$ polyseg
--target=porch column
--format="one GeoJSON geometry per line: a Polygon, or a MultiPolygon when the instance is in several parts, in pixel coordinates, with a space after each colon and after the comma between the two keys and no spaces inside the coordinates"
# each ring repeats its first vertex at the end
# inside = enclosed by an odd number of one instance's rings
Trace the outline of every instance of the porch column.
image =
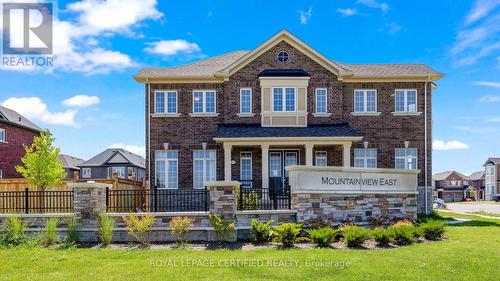
{"type": "Polygon", "coordinates": [[[350,167],[351,165],[351,143],[347,143],[349,144],[343,144],[343,167],[350,167]]]}
{"type": "Polygon", "coordinates": [[[306,166],[312,166],[313,164],[313,150],[314,144],[306,144],[305,147],[305,162],[306,166]]]}
{"type": "Polygon", "coordinates": [[[232,144],[226,143],[223,144],[224,150],[224,177],[225,181],[231,181],[231,160],[232,144]]]}
{"type": "Polygon", "coordinates": [[[269,160],[268,158],[269,154],[269,144],[261,144],[262,156],[262,172],[261,170],[262,178],[262,188],[268,188],[269,186],[269,178],[268,174],[269,170],[268,166],[269,160]]]}

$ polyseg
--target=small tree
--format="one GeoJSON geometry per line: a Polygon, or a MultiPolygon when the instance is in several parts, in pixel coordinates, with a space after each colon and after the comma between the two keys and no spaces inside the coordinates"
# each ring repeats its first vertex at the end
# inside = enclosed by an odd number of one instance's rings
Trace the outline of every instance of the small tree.
{"type": "Polygon", "coordinates": [[[24,177],[28,180],[29,183],[39,190],[44,191],[51,186],[59,184],[66,177],[66,172],[64,171],[62,163],[59,161],[58,157],[60,149],[53,146],[54,138],[50,133],[48,129],[40,133],[40,136],[36,136],[31,146],[23,145],[26,153],[22,160],[23,166],[16,166],[16,170],[24,177]]]}

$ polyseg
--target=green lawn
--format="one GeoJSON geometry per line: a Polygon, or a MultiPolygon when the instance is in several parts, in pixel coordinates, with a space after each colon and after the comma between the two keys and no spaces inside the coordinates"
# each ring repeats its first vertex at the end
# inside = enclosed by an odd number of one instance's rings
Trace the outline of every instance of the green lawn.
{"type": "MultiPolygon", "coordinates": [[[[473,221],[448,227],[447,240],[430,243],[417,244],[403,248],[382,250],[341,250],[335,249],[315,250],[284,250],[268,249],[248,251],[240,250],[129,250],[107,249],[36,249],[21,248],[0,250],[0,280],[171,280],[341,280],[498,280],[500,273],[498,262],[500,255],[500,221],[484,219],[473,216],[458,216],[457,217],[471,218],[473,221]],[[229,266],[223,263],[237,262],[253,262],[253,265],[229,266]],[[151,262],[163,263],[163,266],[151,266],[151,262]],[[316,265],[310,265],[311,261],[317,261],[316,265]]],[[[446,217],[456,215],[448,213],[441,213],[446,217]]]]}

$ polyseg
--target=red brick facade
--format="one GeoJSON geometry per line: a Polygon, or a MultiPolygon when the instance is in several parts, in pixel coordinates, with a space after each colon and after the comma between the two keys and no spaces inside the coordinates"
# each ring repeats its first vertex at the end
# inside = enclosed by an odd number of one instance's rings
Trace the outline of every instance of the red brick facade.
{"type": "Polygon", "coordinates": [[[20,178],[21,176],[18,172],[17,174],[15,167],[18,165],[22,164],[21,159],[26,153],[22,144],[31,145],[34,137],[38,135],[38,132],[30,130],[0,122],[0,128],[5,130],[6,137],[5,142],[0,142],[0,168],[3,173],[3,178],[20,178]]]}
{"type": "MultiPolygon", "coordinates": [[[[150,117],[151,129],[146,123],[146,144],[150,135],[150,145],[146,149],[147,165],[150,169],[152,183],[154,183],[154,150],[163,150],[163,143],[169,143],[169,149],[179,150],[179,188],[188,188],[193,186],[193,149],[202,149],[202,143],[207,143],[207,149],[217,149],[217,180],[224,179],[224,152],[221,144],[215,143],[213,139],[217,123],[261,123],[261,91],[257,74],[266,69],[288,69],[301,68],[311,75],[307,89],[308,124],[319,124],[345,122],[364,136],[363,141],[352,144],[351,155],[354,148],[362,148],[364,140],[368,142],[368,148],[377,148],[377,167],[382,168],[395,168],[395,149],[404,147],[405,141],[409,141],[409,148],[418,148],[418,168],[422,171],[418,177],[419,185],[425,186],[424,165],[428,165],[427,181],[430,186],[432,173],[431,166],[431,82],[427,86],[428,133],[427,138],[427,163],[425,163],[424,114],[424,82],[404,82],[352,83],[342,82],[331,72],[320,65],[315,61],[287,43],[282,41],[236,72],[225,83],[213,84],[152,83],[149,88],[149,113],[154,114],[154,91],[162,89],[175,89],[178,93],[178,111],[181,117],[150,117]],[[192,90],[209,89],[216,90],[218,117],[189,117],[192,110],[192,90]],[[377,111],[382,113],[378,116],[353,116],[354,106],[354,89],[377,89],[377,111]],[[395,106],[394,97],[395,89],[417,89],[417,110],[421,115],[399,116],[392,114],[395,106]],[[252,87],[252,108],[255,117],[238,117],[239,109],[239,89],[243,87],[252,87]],[[314,117],[315,104],[314,97],[315,89],[319,87],[328,89],[328,109],[329,117],[314,117]],[[276,52],[286,50],[290,55],[290,61],[285,64],[276,61],[276,52]]],[[[261,152],[260,147],[248,148],[233,147],[232,158],[238,160],[241,151],[251,151],[253,155],[253,181],[260,184],[261,152]]],[[[342,166],[342,147],[329,146],[331,147],[315,147],[315,151],[328,151],[328,165],[342,166]]],[[[239,160],[232,166],[232,180],[239,180],[239,160]]],[[[300,151],[300,163],[304,163],[304,147],[297,147],[300,151]]],[[[350,161],[353,165],[353,154],[350,161]]]]}

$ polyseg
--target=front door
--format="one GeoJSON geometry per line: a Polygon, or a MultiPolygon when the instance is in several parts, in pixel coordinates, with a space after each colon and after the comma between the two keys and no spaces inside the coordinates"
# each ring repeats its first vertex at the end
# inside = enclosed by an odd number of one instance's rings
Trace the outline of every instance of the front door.
{"type": "Polygon", "coordinates": [[[277,194],[282,194],[285,188],[288,184],[288,173],[285,168],[287,166],[294,165],[298,164],[298,151],[288,151],[284,150],[282,151],[271,151],[269,155],[269,185],[270,191],[274,193],[275,190],[277,194]]]}

